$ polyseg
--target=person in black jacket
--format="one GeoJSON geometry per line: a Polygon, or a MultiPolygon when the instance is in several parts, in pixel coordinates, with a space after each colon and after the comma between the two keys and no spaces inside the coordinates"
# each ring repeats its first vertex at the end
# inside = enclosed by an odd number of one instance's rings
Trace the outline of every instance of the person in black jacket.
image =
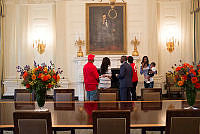
{"type": "Polygon", "coordinates": [[[121,63],[122,63],[120,67],[120,74],[118,76],[120,83],[120,100],[122,101],[126,101],[131,100],[130,93],[130,89],[131,89],[133,85],[132,84],[132,74],[133,76],[132,68],[127,62],[127,58],[126,56],[122,56],[121,59],[121,63]]]}

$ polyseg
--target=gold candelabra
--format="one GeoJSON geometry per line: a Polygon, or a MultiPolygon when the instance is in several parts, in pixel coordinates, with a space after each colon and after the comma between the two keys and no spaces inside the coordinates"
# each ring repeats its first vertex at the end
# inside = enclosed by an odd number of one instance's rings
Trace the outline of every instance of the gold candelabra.
{"type": "Polygon", "coordinates": [[[134,51],[132,52],[132,56],[139,56],[139,53],[137,49],[137,45],[141,44],[140,43],[140,42],[136,37],[136,35],[134,39],[135,40],[131,40],[131,43],[134,47],[134,51]]]}
{"type": "Polygon", "coordinates": [[[41,41],[39,38],[39,40],[35,40],[33,43],[33,48],[37,48],[37,50],[39,54],[43,54],[45,51],[46,45],[47,44],[43,42],[45,41],[41,41]]]}
{"type": "Polygon", "coordinates": [[[78,52],[77,53],[77,57],[83,57],[83,54],[81,46],[83,46],[85,44],[84,40],[81,40],[79,36],[79,39],[75,41],[75,43],[79,48],[78,52]]]}
{"type": "MultiPolygon", "coordinates": [[[[116,0],[109,0],[109,4],[111,5],[111,9],[114,9],[116,2],[116,0]]],[[[99,0],[99,2],[102,2],[102,0],[99,0]]],[[[122,0],[122,2],[125,2],[125,0],[122,0]]],[[[94,1],[95,0],[93,0],[93,1],[94,1]]]]}

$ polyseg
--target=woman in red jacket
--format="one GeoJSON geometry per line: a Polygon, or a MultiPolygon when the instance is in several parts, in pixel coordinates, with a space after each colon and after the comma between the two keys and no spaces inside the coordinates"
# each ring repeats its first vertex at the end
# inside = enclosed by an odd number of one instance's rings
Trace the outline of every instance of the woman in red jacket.
{"type": "Polygon", "coordinates": [[[133,63],[133,58],[134,57],[130,56],[128,57],[128,61],[132,68],[133,74],[132,80],[133,86],[133,88],[131,88],[132,100],[133,101],[137,100],[136,89],[137,84],[138,82],[137,69],[135,63],[133,63]]]}
{"type": "Polygon", "coordinates": [[[93,101],[97,100],[97,90],[99,79],[99,74],[98,74],[96,66],[93,65],[94,59],[95,56],[91,54],[89,54],[88,57],[88,63],[86,64],[85,65],[83,69],[84,78],[85,88],[86,92],[87,90],[87,100],[89,101],[93,101]]]}

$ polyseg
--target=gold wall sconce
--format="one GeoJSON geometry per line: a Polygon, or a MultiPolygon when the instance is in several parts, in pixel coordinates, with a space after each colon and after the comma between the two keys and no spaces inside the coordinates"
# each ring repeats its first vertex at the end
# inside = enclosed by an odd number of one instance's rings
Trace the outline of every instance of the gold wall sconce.
{"type": "Polygon", "coordinates": [[[134,40],[131,40],[131,43],[134,47],[134,51],[132,52],[132,56],[139,56],[139,51],[138,53],[137,47],[140,43],[140,42],[136,37],[135,35],[134,40]]]}
{"type": "Polygon", "coordinates": [[[33,48],[36,48],[39,54],[43,54],[45,52],[46,44],[47,43],[43,43],[45,42],[40,40],[40,39],[38,40],[34,40],[33,44],[33,48]]]}
{"type": "Polygon", "coordinates": [[[173,37],[171,37],[166,43],[167,50],[171,53],[174,51],[175,45],[179,45],[179,41],[178,41],[173,37]]]}
{"type": "Polygon", "coordinates": [[[77,45],[79,49],[77,53],[77,57],[83,57],[83,53],[81,45],[82,46],[84,46],[85,43],[83,39],[82,41],[79,36],[79,39],[75,41],[75,45],[77,45]]]}

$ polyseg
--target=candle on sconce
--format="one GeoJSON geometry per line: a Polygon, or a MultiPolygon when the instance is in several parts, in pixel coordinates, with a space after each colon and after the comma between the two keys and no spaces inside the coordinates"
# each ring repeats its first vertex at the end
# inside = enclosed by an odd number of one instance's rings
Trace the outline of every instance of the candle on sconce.
{"type": "Polygon", "coordinates": [[[79,37],[80,37],[78,32],[76,32],[75,35],[75,41],[79,39],[79,37]]]}
{"type": "Polygon", "coordinates": [[[141,41],[141,32],[139,32],[139,36],[138,40],[141,41]]]}

